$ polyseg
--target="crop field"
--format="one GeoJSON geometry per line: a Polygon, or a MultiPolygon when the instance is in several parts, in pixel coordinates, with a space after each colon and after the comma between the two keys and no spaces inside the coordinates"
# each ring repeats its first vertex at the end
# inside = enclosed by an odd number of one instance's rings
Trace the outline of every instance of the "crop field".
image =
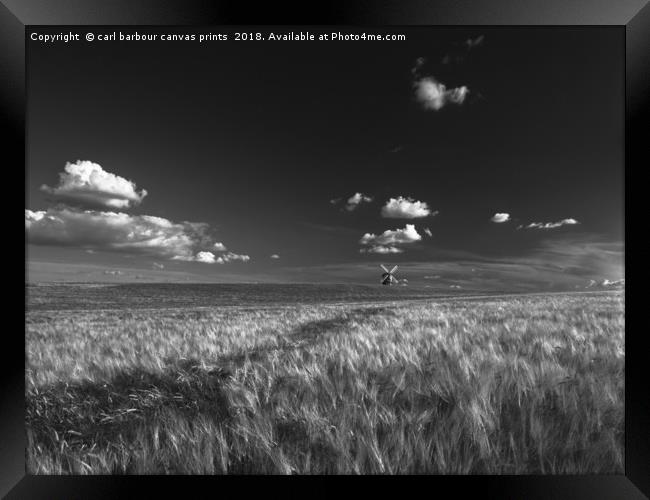
{"type": "Polygon", "coordinates": [[[81,302],[96,292],[70,286],[67,293],[50,293],[46,288],[29,290],[26,323],[26,418],[28,472],[34,474],[222,474],[226,473],[301,474],[429,473],[442,474],[511,474],[622,473],[624,452],[624,291],[477,297],[422,297],[378,295],[364,302],[362,292],[354,300],[225,304],[203,299],[200,306],[142,299],[144,289],[132,291],[133,301],[112,289],[118,307],[98,297],[91,308],[74,308],[74,298],[81,302]]]}

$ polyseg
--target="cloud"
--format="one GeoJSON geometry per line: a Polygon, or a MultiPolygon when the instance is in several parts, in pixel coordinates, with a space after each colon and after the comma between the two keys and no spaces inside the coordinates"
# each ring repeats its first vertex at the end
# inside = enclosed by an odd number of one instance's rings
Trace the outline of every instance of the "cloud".
{"type": "Polygon", "coordinates": [[[221,264],[228,263],[234,261],[239,261],[246,262],[250,260],[250,257],[247,255],[241,255],[230,252],[228,252],[216,258],[216,263],[221,264]]]}
{"type": "Polygon", "coordinates": [[[616,280],[611,281],[608,279],[604,279],[599,281],[592,279],[589,282],[584,288],[591,288],[614,289],[625,289],[625,278],[616,280]]]}
{"type": "Polygon", "coordinates": [[[155,262],[152,263],[152,268],[156,270],[162,270],[166,267],[163,264],[155,262]]]}
{"type": "Polygon", "coordinates": [[[470,50],[482,44],[485,38],[485,36],[484,35],[480,35],[474,39],[468,39],[463,42],[463,45],[469,49],[470,50]]]}
{"type": "Polygon", "coordinates": [[[272,259],[276,259],[274,260],[280,259],[280,256],[278,254],[274,254],[269,257],[272,259]]]}
{"type": "Polygon", "coordinates": [[[436,215],[438,212],[432,212],[426,202],[416,201],[411,198],[405,198],[400,196],[397,198],[390,198],[382,208],[381,215],[386,218],[396,218],[409,219],[418,218],[436,215]]]}
{"type": "MultiPolygon", "coordinates": [[[[355,210],[360,204],[372,202],[373,198],[360,192],[357,192],[347,199],[344,209],[351,212],[355,210]]],[[[335,205],[342,201],[342,198],[336,198],[330,200],[331,205],[335,205]]]]}
{"type": "MultiPolygon", "coordinates": [[[[400,245],[412,243],[422,239],[421,235],[417,232],[414,225],[407,223],[404,229],[386,230],[382,234],[378,235],[367,233],[363,235],[359,242],[361,244],[369,247],[365,252],[372,253],[400,253],[404,251],[395,245],[400,245]]],[[[363,248],[360,252],[364,253],[363,248]]]]}
{"type": "Polygon", "coordinates": [[[390,245],[386,246],[382,245],[375,245],[368,248],[361,248],[359,253],[367,253],[388,254],[403,253],[404,250],[394,246],[390,245]]]}
{"type": "Polygon", "coordinates": [[[361,203],[370,203],[373,199],[372,197],[365,195],[359,192],[357,192],[352,196],[348,199],[345,208],[346,210],[351,211],[355,210],[361,203]]]}
{"type": "MultiPolygon", "coordinates": [[[[226,252],[227,248],[223,243],[214,241],[209,232],[209,224],[185,221],[176,223],[164,218],[147,215],[132,215],[122,212],[85,209],[73,205],[86,205],[113,208],[130,208],[140,203],[147,194],[145,190],[137,191],[135,183],[103,170],[99,164],[80,160],[75,163],[67,163],[56,187],[41,186],[57,200],[63,201],[63,205],[43,211],[25,210],[25,226],[28,242],[32,244],[79,247],[89,252],[101,250],[134,254],[143,254],[165,259],[212,264],[229,262],[235,260],[248,261],[250,257],[229,252],[217,258],[213,252],[226,252]]],[[[163,264],[153,263],[153,269],[164,269],[163,264]]]]}
{"type": "Polygon", "coordinates": [[[426,62],[426,58],[422,57],[418,57],[415,62],[414,66],[412,67],[411,72],[414,76],[418,77],[421,68],[424,64],[426,62]]]}
{"type": "Polygon", "coordinates": [[[427,60],[419,56],[411,70],[413,77],[413,85],[416,99],[425,110],[439,110],[450,103],[461,105],[464,102],[470,90],[465,86],[447,89],[446,85],[438,81],[433,76],[421,76],[421,71],[422,67],[427,60]]]}
{"type": "Polygon", "coordinates": [[[428,235],[430,237],[432,237],[433,236],[432,231],[428,228],[424,228],[424,233],[428,235]]]}
{"type": "Polygon", "coordinates": [[[517,229],[552,229],[560,227],[566,225],[576,225],[580,222],[572,218],[568,218],[557,222],[548,222],[544,223],[538,222],[534,222],[524,226],[520,225],[517,229]]]}
{"type": "Polygon", "coordinates": [[[127,209],[140,204],[147,194],[147,190],[136,191],[136,185],[131,181],[106,171],[98,164],[88,161],[79,160],[74,163],[67,162],[63,172],[59,174],[59,184],[55,187],[50,187],[46,185],[41,186],[41,190],[48,193],[55,199],[65,203],[90,207],[96,207],[118,209],[127,209]]]}
{"type": "Polygon", "coordinates": [[[123,274],[122,271],[118,270],[105,270],[104,273],[106,275],[121,275],[123,274]]]}
{"type": "Polygon", "coordinates": [[[510,220],[510,215],[507,213],[495,213],[490,220],[495,223],[502,223],[506,222],[510,220]]]}
{"type": "Polygon", "coordinates": [[[432,77],[425,77],[416,80],[413,85],[415,90],[415,95],[416,99],[421,105],[424,110],[433,110],[438,111],[448,104],[451,103],[460,105],[464,102],[470,90],[465,86],[448,89],[444,84],[437,81],[432,77]]]}
{"type": "Polygon", "coordinates": [[[201,251],[213,245],[208,234],[208,225],[204,223],[187,222],[177,223],[159,217],[144,215],[132,215],[120,212],[112,212],[70,209],[71,208],[51,208],[46,211],[37,211],[25,210],[25,226],[29,243],[40,245],[48,245],[78,247],[86,249],[149,255],[168,259],[211,263],[210,252],[201,251]]]}
{"type": "Polygon", "coordinates": [[[247,262],[251,258],[247,255],[241,255],[230,252],[227,252],[217,257],[213,252],[207,251],[199,251],[196,255],[187,257],[178,256],[173,258],[173,260],[178,260],[191,261],[212,264],[224,264],[235,261],[247,262]]]}
{"type": "Polygon", "coordinates": [[[194,261],[199,262],[211,264],[215,263],[215,256],[212,252],[206,251],[201,251],[196,254],[194,261]]]}
{"type": "Polygon", "coordinates": [[[625,284],[625,278],[617,280],[611,281],[607,279],[603,280],[601,284],[602,286],[607,287],[615,287],[624,286],[625,284]]]}

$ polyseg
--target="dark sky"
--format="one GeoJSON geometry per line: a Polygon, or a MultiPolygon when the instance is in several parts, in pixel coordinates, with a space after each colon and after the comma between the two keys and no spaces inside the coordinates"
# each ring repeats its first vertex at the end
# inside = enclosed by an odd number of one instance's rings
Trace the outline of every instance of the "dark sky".
{"type": "MultiPolygon", "coordinates": [[[[244,42],[231,40],[218,42],[28,42],[28,135],[27,210],[47,212],[52,223],[29,226],[30,280],[108,281],[153,280],[378,282],[379,263],[400,264],[401,275],[413,284],[474,289],[524,289],[575,288],[623,278],[623,30],[610,28],[404,28],[391,31],[406,34],[407,41],[244,42]],[[124,209],[88,205],[88,199],[52,193],[67,162],[90,161],[148,191],[142,201],[124,209]],[[165,243],[133,245],[129,223],[143,215],[161,217],[177,225],[186,221],[206,223],[199,236],[191,235],[190,255],[179,261],[165,243]],[[430,78],[450,89],[469,88],[459,103],[448,99],[440,109],[431,109],[416,91],[430,78]],[[432,215],[419,218],[385,218],[381,211],[388,199],[401,197],[426,203],[432,215]],[[411,223],[421,240],[374,245],[359,243],[363,235],[406,228],[411,223]],[[221,242],[237,257],[223,264],[188,261],[200,251],[210,251],[213,242],[221,242]],[[100,221],[108,211],[124,213],[126,232],[113,233],[114,227],[100,221]],[[346,210],[346,200],[357,192],[373,199],[346,210]],[[555,223],[569,219],[579,223],[527,228],[532,223],[555,223]],[[494,213],[509,213],[506,223],[491,222],[494,213]],[[366,251],[381,247],[401,253],[381,254],[366,251]]],[[[219,29],[155,29],[88,28],[79,33],[189,33],[226,32],[219,29]]],[[[57,33],[69,30],[33,28],[28,33],[57,33]]],[[[214,259],[225,254],[212,250],[214,259]]]]}

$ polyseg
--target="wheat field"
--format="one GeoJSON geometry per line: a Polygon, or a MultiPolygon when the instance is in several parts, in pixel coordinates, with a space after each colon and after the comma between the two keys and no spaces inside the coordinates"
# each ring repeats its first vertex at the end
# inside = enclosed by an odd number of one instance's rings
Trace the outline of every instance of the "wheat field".
{"type": "Polygon", "coordinates": [[[242,307],[203,307],[28,311],[26,319],[26,394],[27,470],[33,474],[370,474],[512,474],[619,473],[623,472],[624,390],[624,292],[602,292],[324,304],[281,305],[242,307]]]}

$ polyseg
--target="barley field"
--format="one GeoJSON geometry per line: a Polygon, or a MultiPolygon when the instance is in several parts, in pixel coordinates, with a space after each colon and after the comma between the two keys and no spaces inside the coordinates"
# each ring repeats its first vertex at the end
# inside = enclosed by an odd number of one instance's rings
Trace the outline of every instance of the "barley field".
{"type": "Polygon", "coordinates": [[[149,297],[141,290],[130,297],[112,288],[113,299],[91,301],[94,288],[71,287],[29,289],[26,321],[26,395],[27,469],[30,474],[411,474],[537,474],[622,473],[624,418],[624,291],[607,292],[469,297],[416,297],[403,294],[394,300],[384,292],[364,301],[363,292],[351,300],[265,302],[261,300],[238,306],[196,299],[197,307],[149,297]],[[93,307],[76,308],[74,297],[93,307]]]}

